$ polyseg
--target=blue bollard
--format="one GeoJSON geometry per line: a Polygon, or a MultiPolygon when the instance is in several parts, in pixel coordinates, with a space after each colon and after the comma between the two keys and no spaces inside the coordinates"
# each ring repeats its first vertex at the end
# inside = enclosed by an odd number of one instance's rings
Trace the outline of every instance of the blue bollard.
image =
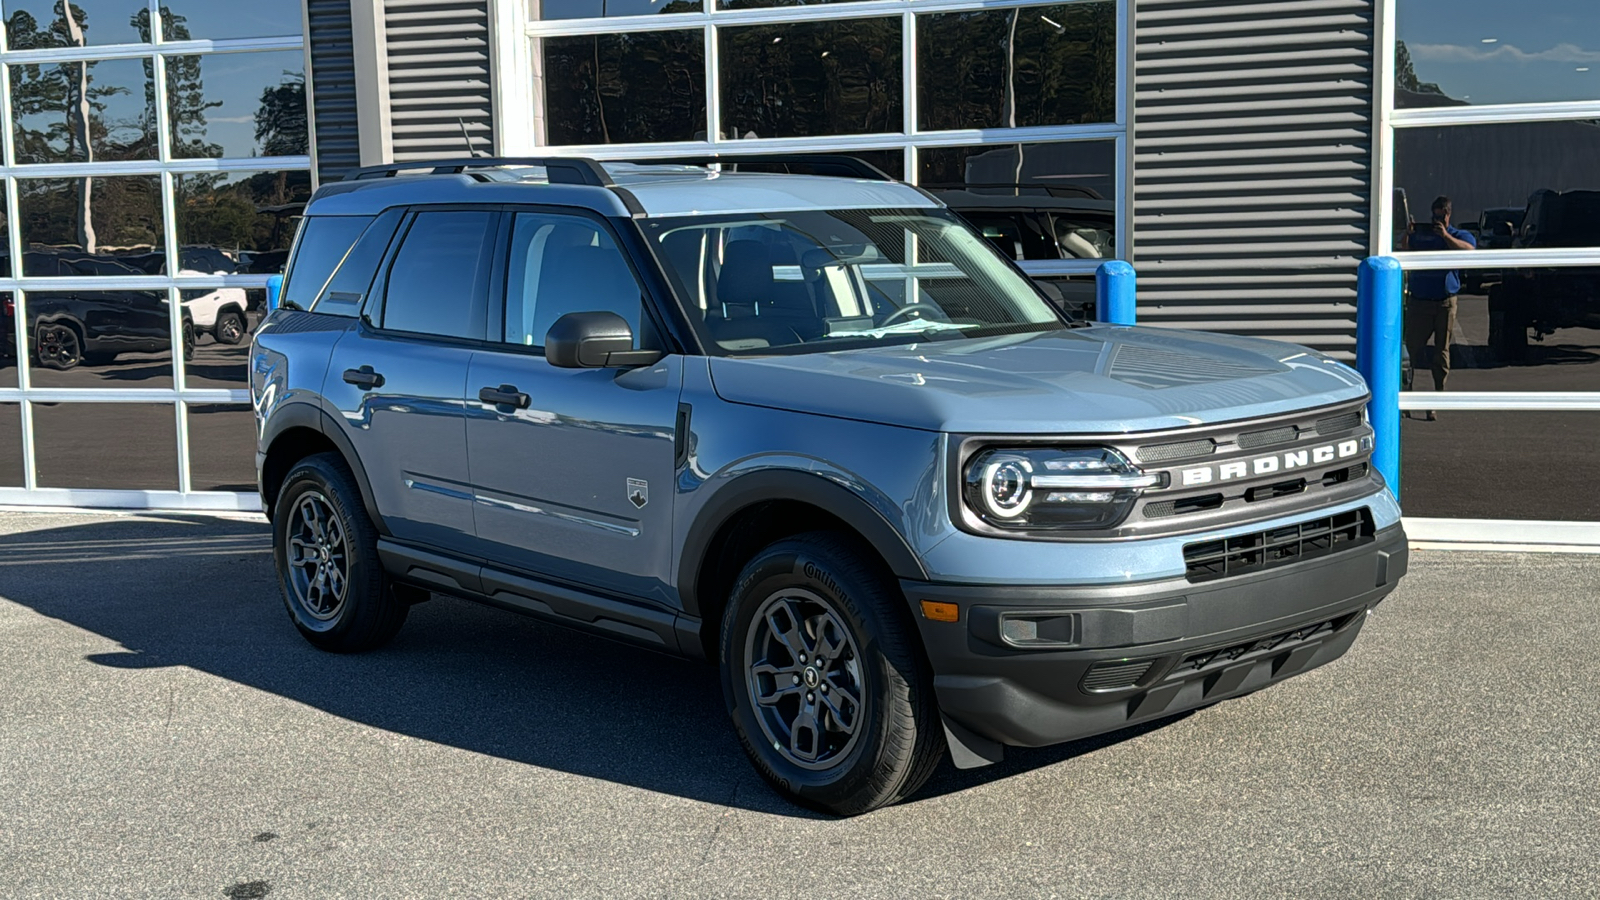
{"type": "Polygon", "coordinates": [[[1127,262],[1120,260],[1109,260],[1098,267],[1096,277],[1097,316],[1100,321],[1112,324],[1130,326],[1136,324],[1136,278],[1134,268],[1127,262]]]}
{"type": "Polygon", "coordinates": [[[279,306],[281,291],[284,280],[282,274],[276,274],[269,277],[267,284],[267,309],[269,313],[276,310],[279,306]]]}
{"type": "Polygon", "coordinates": [[[1401,382],[1403,327],[1403,276],[1400,262],[1392,257],[1371,257],[1361,263],[1358,274],[1357,321],[1357,367],[1369,386],[1371,397],[1368,407],[1369,418],[1375,433],[1374,464],[1398,498],[1400,490],[1400,420],[1399,397],[1401,382]]]}

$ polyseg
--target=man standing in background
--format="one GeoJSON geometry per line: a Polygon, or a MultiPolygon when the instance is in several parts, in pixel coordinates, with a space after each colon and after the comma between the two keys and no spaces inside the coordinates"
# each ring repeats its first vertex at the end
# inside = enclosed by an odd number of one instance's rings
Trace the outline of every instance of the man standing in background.
{"type": "MultiPolygon", "coordinates": [[[[1404,324],[1404,337],[1410,357],[1414,363],[1420,360],[1431,335],[1435,349],[1431,367],[1436,391],[1444,391],[1450,368],[1450,348],[1461,278],[1459,270],[1425,270],[1411,273],[1409,277],[1409,295],[1404,324]]],[[[1432,201],[1431,222],[1426,225],[1412,222],[1401,242],[1402,251],[1476,250],[1476,239],[1468,232],[1451,227],[1452,202],[1448,196],[1441,196],[1432,201]]],[[[1435,411],[1428,410],[1425,418],[1431,422],[1436,419],[1435,411]]]]}

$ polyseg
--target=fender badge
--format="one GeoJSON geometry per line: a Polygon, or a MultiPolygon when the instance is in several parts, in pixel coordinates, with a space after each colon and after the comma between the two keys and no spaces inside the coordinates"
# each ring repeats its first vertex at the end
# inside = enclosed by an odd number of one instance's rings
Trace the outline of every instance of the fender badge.
{"type": "Polygon", "coordinates": [[[626,478],[628,500],[637,508],[642,509],[648,502],[648,484],[644,479],[626,478]]]}

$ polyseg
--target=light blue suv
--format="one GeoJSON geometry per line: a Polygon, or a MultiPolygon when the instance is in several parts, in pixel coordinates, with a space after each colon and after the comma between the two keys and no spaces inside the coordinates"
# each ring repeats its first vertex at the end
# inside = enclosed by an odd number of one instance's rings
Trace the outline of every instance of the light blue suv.
{"type": "Polygon", "coordinates": [[[733,172],[716,165],[635,165],[553,158],[408,164],[363,170],[318,191],[306,211],[277,308],[255,335],[251,366],[262,502],[272,519],[277,570],[289,615],[307,640],[328,651],[367,651],[393,638],[411,606],[438,591],[718,664],[733,725],[756,768],[783,793],[814,808],[855,815],[917,791],[948,750],[958,767],[997,761],[1005,745],[1036,746],[1083,738],[1250,692],[1340,657],[1407,567],[1397,503],[1372,466],[1365,386],[1350,368],[1309,349],[1265,340],[1066,322],[1032,283],[957,216],[919,188],[884,180],[733,172]]]}

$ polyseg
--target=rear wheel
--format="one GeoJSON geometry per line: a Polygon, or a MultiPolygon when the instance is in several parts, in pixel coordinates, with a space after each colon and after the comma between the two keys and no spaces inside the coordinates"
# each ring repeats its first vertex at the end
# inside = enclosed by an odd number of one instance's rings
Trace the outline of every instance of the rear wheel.
{"type": "Polygon", "coordinates": [[[861,814],[910,796],[928,779],[945,749],[929,673],[917,649],[914,628],[898,590],[874,560],[843,535],[819,532],[779,541],[758,554],[741,573],[724,617],[721,647],[724,692],[737,733],[757,770],[777,789],[801,804],[841,815],[861,814]]]}
{"type": "Polygon", "coordinates": [[[248,331],[244,317],[241,313],[234,311],[227,311],[220,313],[213,329],[213,336],[220,344],[235,345],[241,342],[248,331]]]}
{"type": "Polygon", "coordinates": [[[333,652],[359,652],[384,646],[395,636],[406,620],[411,597],[398,595],[383,570],[377,552],[377,534],[363,506],[361,496],[344,461],[334,453],[313,454],[297,464],[285,480],[274,508],[274,555],[281,592],[290,615],[300,633],[314,646],[333,652]]]}
{"type": "Polygon", "coordinates": [[[83,362],[83,353],[82,344],[75,329],[65,324],[39,324],[36,329],[35,337],[36,355],[39,365],[44,368],[59,370],[73,369],[83,362]]]}

